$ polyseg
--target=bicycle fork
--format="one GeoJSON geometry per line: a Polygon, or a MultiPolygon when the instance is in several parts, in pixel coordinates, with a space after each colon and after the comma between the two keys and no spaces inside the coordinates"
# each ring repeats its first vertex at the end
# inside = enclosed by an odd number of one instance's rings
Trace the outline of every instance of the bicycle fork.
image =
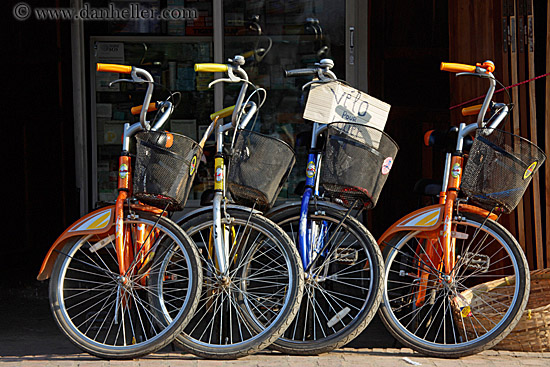
{"type": "Polygon", "coordinates": [[[216,138],[217,152],[215,157],[214,188],[215,194],[213,200],[213,228],[212,232],[215,256],[217,263],[217,269],[222,277],[228,277],[229,265],[230,233],[229,226],[222,224],[222,204],[225,194],[225,182],[226,168],[224,163],[223,146],[223,134],[226,129],[224,126],[219,126],[216,130],[216,138]]]}
{"type": "Polygon", "coordinates": [[[437,273],[437,281],[449,283],[453,281],[456,261],[456,252],[455,250],[456,240],[453,236],[453,230],[452,223],[454,208],[462,175],[463,157],[459,154],[452,155],[448,154],[446,161],[446,165],[444,181],[444,185],[440,194],[439,204],[444,204],[443,215],[443,228],[440,232],[426,238],[426,248],[417,250],[418,262],[418,290],[415,301],[416,306],[419,307],[424,304],[430,277],[437,273]]]}

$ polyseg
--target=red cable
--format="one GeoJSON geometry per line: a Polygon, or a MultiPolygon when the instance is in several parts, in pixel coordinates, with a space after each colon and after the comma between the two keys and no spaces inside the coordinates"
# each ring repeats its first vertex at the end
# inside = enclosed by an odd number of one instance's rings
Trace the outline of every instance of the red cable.
{"type": "MultiPolygon", "coordinates": [[[[528,80],[517,83],[500,89],[495,91],[495,94],[514,87],[533,81],[537,79],[545,77],[550,75],[550,73],[546,73],[546,74],[541,75],[528,80]]],[[[485,95],[478,97],[461,103],[456,105],[449,108],[449,110],[452,110],[459,107],[472,102],[478,100],[485,98],[485,95]]]]}

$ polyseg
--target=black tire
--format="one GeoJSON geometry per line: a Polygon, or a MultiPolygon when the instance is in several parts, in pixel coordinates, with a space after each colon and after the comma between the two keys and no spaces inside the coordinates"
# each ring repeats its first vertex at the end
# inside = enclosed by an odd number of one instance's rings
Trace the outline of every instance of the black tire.
{"type": "MultiPolygon", "coordinates": [[[[398,233],[386,243],[384,251],[386,259],[385,290],[381,307],[381,317],[388,330],[403,344],[425,355],[446,358],[456,358],[478,353],[495,345],[510,333],[520,319],[527,303],[530,286],[530,278],[526,259],[518,243],[505,228],[495,222],[467,212],[453,221],[453,229],[456,240],[456,261],[454,279],[440,277],[441,273],[434,264],[427,264],[428,260],[422,257],[425,253],[426,233],[408,231],[398,233]],[[419,296],[417,285],[420,281],[418,275],[419,266],[423,267],[429,276],[424,282],[428,290],[425,297],[419,296]]],[[[441,245],[437,238],[434,243],[441,245]]]]}
{"type": "MultiPolygon", "coordinates": [[[[383,281],[383,261],[378,245],[367,229],[350,215],[342,224],[332,242],[337,245],[329,245],[326,252],[318,256],[318,260],[311,270],[313,274],[327,271],[323,277],[313,277],[306,275],[306,284],[300,312],[282,337],[277,340],[271,347],[284,353],[295,355],[317,355],[344,346],[360,334],[368,325],[376,313],[381,301],[383,281]],[[342,318],[336,322],[339,313],[342,318]]],[[[321,238],[328,241],[346,212],[319,203],[310,205],[308,216],[309,220],[316,223],[327,222],[327,230],[321,238]]],[[[270,218],[290,235],[297,247],[300,212],[300,206],[294,206],[273,214],[270,218]]]]}
{"type": "Polygon", "coordinates": [[[274,342],[286,329],[298,311],[303,291],[303,275],[298,254],[287,235],[271,221],[262,216],[245,211],[227,209],[232,221],[227,225],[232,241],[239,249],[231,259],[229,281],[224,284],[216,274],[215,257],[209,248],[210,230],[213,224],[213,216],[211,211],[202,214],[181,225],[198,246],[203,266],[205,283],[198,308],[192,320],[175,341],[183,350],[203,358],[216,359],[234,359],[260,351],[274,342]]]}
{"type": "Polygon", "coordinates": [[[95,356],[107,359],[128,359],[137,358],[158,350],[170,343],[183,329],[192,316],[197,305],[202,283],[202,272],[197,251],[190,238],[173,221],[144,212],[134,212],[132,217],[125,215],[124,224],[126,233],[135,245],[134,228],[143,224],[156,231],[149,231],[152,242],[151,250],[144,254],[144,258],[149,258],[148,265],[142,265],[139,272],[134,265],[123,283],[119,274],[118,263],[114,243],[114,234],[99,236],[94,235],[80,236],[70,239],[58,256],[52,271],[49,290],[50,303],[55,321],[63,333],[78,347],[95,356]],[[158,301],[163,295],[158,283],[160,265],[168,250],[180,254],[179,270],[186,278],[184,286],[180,291],[182,299],[177,310],[173,310],[170,322],[155,316],[162,312],[160,308],[171,308],[158,301]]]}

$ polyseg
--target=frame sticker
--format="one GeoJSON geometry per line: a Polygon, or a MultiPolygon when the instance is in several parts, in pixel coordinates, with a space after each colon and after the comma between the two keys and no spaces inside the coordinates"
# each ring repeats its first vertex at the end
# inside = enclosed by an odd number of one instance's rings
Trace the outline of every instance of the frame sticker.
{"type": "Polygon", "coordinates": [[[452,168],[451,173],[451,174],[453,178],[458,178],[460,176],[461,172],[461,165],[459,163],[455,163],[452,168]]]}
{"type": "Polygon", "coordinates": [[[306,176],[309,178],[311,178],[315,176],[316,171],[316,167],[314,162],[312,161],[310,161],[307,166],[306,171],[306,176]]]}
{"type": "Polygon", "coordinates": [[[119,176],[121,179],[125,179],[128,175],[129,170],[128,169],[128,165],[126,164],[121,164],[119,168],[119,176]]]}

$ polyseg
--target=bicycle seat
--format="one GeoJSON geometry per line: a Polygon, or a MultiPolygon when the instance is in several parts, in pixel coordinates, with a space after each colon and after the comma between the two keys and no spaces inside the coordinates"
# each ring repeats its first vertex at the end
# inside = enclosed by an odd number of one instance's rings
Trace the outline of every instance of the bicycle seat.
{"type": "Polygon", "coordinates": [[[206,189],[206,190],[202,192],[200,200],[200,206],[207,206],[212,205],[213,200],[215,192],[215,190],[213,189],[206,189]]]}
{"type": "MultiPolygon", "coordinates": [[[[429,147],[432,147],[436,149],[441,150],[447,153],[454,152],[456,148],[456,145],[458,133],[458,127],[453,126],[446,130],[430,130],[425,133],[424,138],[424,144],[429,147]]],[[[470,135],[464,138],[462,152],[468,152],[473,144],[473,139],[470,135]]]]}
{"type": "Polygon", "coordinates": [[[416,194],[426,196],[436,196],[440,194],[442,187],[442,183],[432,179],[421,179],[416,182],[413,191],[416,194]]]}

